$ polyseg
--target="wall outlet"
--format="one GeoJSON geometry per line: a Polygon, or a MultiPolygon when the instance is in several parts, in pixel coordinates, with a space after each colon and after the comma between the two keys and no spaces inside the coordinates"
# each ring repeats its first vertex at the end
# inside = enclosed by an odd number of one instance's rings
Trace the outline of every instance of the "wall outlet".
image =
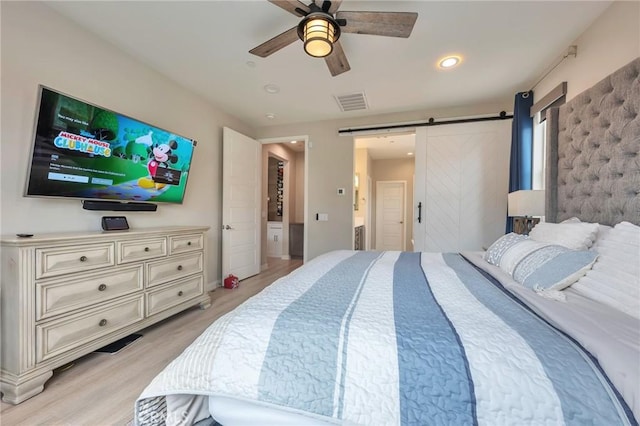
{"type": "Polygon", "coordinates": [[[344,195],[345,193],[345,188],[337,188],[337,194],[340,195],[344,195]]]}

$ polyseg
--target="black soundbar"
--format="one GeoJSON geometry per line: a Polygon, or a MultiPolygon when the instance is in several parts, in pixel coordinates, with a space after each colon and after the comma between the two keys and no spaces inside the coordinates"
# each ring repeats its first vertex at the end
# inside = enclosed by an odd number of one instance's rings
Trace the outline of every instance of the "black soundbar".
{"type": "Polygon", "coordinates": [[[96,200],[83,200],[82,205],[84,210],[103,211],[157,211],[157,205],[151,203],[129,202],[108,201],[96,200]]]}

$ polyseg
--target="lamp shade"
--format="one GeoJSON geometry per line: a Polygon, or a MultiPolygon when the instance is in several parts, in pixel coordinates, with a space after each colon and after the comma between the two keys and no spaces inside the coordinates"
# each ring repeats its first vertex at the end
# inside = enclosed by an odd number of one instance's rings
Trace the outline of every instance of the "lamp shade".
{"type": "Polygon", "coordinates": [[[545,213],[545,190],[520,190],[508,194],[508,216],[516,217],[519,216],[543,216],[545,213]]]}

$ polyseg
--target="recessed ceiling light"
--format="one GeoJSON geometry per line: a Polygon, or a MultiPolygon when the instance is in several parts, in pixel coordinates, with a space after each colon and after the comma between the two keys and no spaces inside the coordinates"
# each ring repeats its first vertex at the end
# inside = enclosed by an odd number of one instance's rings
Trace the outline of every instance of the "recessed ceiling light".
{"type": "Polygon", "coordinates": [[[407,154],[408,156],[412,156],[413,154],[413,152],[408,152],[407,154]]]}
{"type": "Polygon", "coordinates": [[[461,62],[461,58],[460,56],[452,55],[453,56],[449,56],[445,57],[438,61],[438,67],[444,69],[449,69],[456,66],[457,65],[461,62]]]}
{"type": "Polygon", "coordinates": [[[295,140],[290,141],[291,144],[295,144],[298,142],[295,140]]]}
{"type": "Polygon", "coordinates": [[[264,89],[267,93],[272,94],[276,94],[280,92],[280,89],[277,85],[273,84],[268,84],[264,86],[264,89]]]}
{"type": "Polygon", "coordinates": [[[265,113],[265,117],[270,120],[275,118],[275,114],[273,113],[267,113],[266,115],[265,113]]]}

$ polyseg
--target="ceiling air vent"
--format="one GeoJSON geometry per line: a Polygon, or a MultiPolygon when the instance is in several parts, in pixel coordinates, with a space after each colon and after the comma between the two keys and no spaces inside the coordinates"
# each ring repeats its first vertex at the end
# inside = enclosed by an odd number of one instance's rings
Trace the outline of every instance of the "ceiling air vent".
{"type": "Polygon", "coordinates": [[[362,110],[368,109],[366,98],[364,92],[335,96],[335,98],[343,112],[362,110]]]}

